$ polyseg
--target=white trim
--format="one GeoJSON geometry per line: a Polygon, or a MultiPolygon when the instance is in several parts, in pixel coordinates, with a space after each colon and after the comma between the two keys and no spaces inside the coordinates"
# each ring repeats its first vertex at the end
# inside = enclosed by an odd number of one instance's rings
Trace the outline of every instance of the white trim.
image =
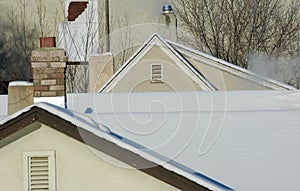
{"type": "Polygon", "coordinates": [[[47,157],[48,159],[48,177],[49,187],[49,191],[56,191],[56,182],[55,163],[55,151],[32,151],[28,152],[24,152],[23,154],[23,158],[24,178],[24,191],[32,191],[30,183],[30,173],[31,173],[30,169],[30,165],[29,165],[31,156],[32,157],[47,157]]]}
{"type": "Polygon", "coordinates": [[[216,88],[207,80],[196,70],[181,56],[174,50],[174,48],[169,45],[160,37],[156,34],[152,35],[150,38],[123,66],[100,88],[99,93],[108,92],[112,91],[112,90],[127,73],[152,49],[152,47],[157,46],[168,56],[172,59],[179,68],[183,71],[194,81],[199,85],[201,89],[207,91],[216,90],[216,88]]]}
{"type": "Polygon", "coordinates": [[[157,38],[168,48],[166,49],[162,49],[166,55],[167,54],[169,57],[174,58],[173,60],[178,66],[192,79],[200,86],[202,90],[209,91],[213,91],[217,90],[199,71],[192,67],[192,65],[183,57],[171,46],[166,42],[158,35],[157,34],[157,38]]]}
{"type": "Polygon", "coordinates": [[[114,73],[112,77],[102,86],[98,92],[99,93],[101,93],[106,90],[107,86],[109,86],[109,84],[113,82],[115,78],[117,78],[121,72],[122,72],[124,68],[125,69],[130,62],[135,59],[135,58],[139,53],[140,52],[146,47],[149,42],[155,35],[155,34],[153,35],[135,52],[137,53],[135,53],[120,67],[118,71],[114,73]]]}

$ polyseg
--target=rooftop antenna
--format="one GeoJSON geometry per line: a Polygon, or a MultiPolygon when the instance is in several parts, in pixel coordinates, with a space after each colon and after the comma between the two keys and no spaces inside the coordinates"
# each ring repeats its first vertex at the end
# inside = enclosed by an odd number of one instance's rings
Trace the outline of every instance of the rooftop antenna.
{"type": "Polygon", "coordinates": [[[176,42],[178,41],[177,22],[177,17],[173,10],[172,6],[170,5],[164,5],[162,8],[162,12],[159,18],[158,23],[158,33],[165,37],[166,38],[170,38],[170,40],[175,40],[176,42]]]}

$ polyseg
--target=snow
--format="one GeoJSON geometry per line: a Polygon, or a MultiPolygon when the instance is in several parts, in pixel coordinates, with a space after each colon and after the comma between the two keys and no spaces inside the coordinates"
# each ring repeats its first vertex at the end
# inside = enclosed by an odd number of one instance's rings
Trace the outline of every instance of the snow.
{"type": "Polygon", "coordinates": [[[23,81],[13,81],[9,83],[9,86],[32,86],[33,84],[31,82],[23,81]]]}
{"type": "Polygon", "coordinates": [[[6,95],[0,95],[0,119],[2,115],[3,117],[7,115],[8,98],[8,96],[6,95]]]}
{"type": "Polygon", "coordinates": [[[87,116],[81,114],[77,112],[71,110],[67,110],[61,107],[48,103],[44,102],[44,103],[41,102],[27,107],[7,117],[1,121],[0,120],[0,125],[1,125],[15,118],[23,113],[24,113],[30,110],[31,108],[36,107],[44,109],[51,113],[55,114],[55,115],[59,116],[67,121],[71,122],[71,123],[80,127],[88,127],[92,129],[99,129],[99,127],[92,119],[87,116]]]}
{"type": "Polygon", "coordinates": [[[55,97],[34,97],[34,103],[49,103],[60,107],[65,108],[65,97],[63,96],[59,96],[55,97]]]}
{"type": "Polygon", "coordinates": [[[37,103],[33,105],[25,108],[9,116],[5,120],[0,121],[0,125],[4,124],[9,121],[15,118],[25,112],[29,111],[31,108],[36,107],[41,108],[68,121],[77,126],[87,130],[101,138],[103,138],[114,143],[123,148],[132,151],[146,159],[147,159],[161,165],[170,170],[178,173],[189,178],[189,179],[193,180],[210,189],[218,191],[225,190],[231,190],[231,189],[221,184],[213,184],[204,178],[200,178],[190,173],[192,172],[187,172],[169,163],[152,154],[150,154],[142,149],[138,149],[134,143],[126,139],[113,133],[106,127],[86,115],[81,114],[75,111],[69,110],[47,103],[37,103]],[[128,144],[127,142],[133,143],[134,144],[128,144]]]}
{"type": "Polygon", "coordinates": [[[67,94],[68,107],[82,113],[137,113],[174,112],[192,112],[229,111],[235,112],[248,111],[286,110],[300,108],[300,95],[299,91],[290,91],[261,90],[257,91],[224,91],[202,92],[156,92],[134,93],[121,93],[99,94],[67,94]]]}
{"type": "Polygon", "coordinates": [[[0,125],[1,125],[15,118],[25,112],[29,111],[33,107],[38,107],[46,110],[51,113],[60,117],[68,121],[77,126],[85,129],[102,138],[115,143],[119,146],[134,152],[147,159],[161,165],[170,170],[178,173],[186,177],[199,183],[204,186],[209,188],[213,190],[224,190],[215,185],[210,183],[205,180],[195,177],[191,172],[187,172],[170,164],[166,163],[166,159],[162,160],[155,156],[143,151],[143,149],[139,149],[136,147],[129,141],[132,144],[127,144],[125,139],[122,137],[114,138],[118,136],[110,136],[113,135],[117,135],[111,133],[110,129],[99,123],[94,121],[93,119],[87,116],[71,110],[67,110],[63,108],[47,103],[37,103],[25,108],[9,116],[5,120],[0,121],[0,125]]]}
{"type": "MultiPolygon", "coordinates": [[[[170,159],[176,163],[172,165],[178,173],[181,165],[207,176],[237,190],[247,191],[258,190],[297,190],[300,185],[298,178],[300,174],[300,167],[299,163],[300,157],[300,91],[271,91],[239,91],[217,92],[187,92],[165,93],[123,93],[101,94],[77,94],[69,95],[69,103],[68,107],[85,114],[107,127],[113,132],[144,147],[144,152],[151,153],[158,153],[166,157],[163,161],[170,159]]],[[[193,180],[195,173],[188,173],[183,170],[183,175],[193,180]]]]}
{"type": "MultiPolygon", "coordinates": [[[[300,117],[300,91],[267,91],[185,92],[122,93],[102,94],[68,94],[68,110],[51,104],[39,103],[34,105],[42,108],[68,121],[118,145],[183,176],[213,190],[228,190],[232,188],[243,191],[262,190],[280,191],[285,190],[297,190],[300,185],[298,178],[300,174],[300,117]]],[[[1,125],[33,107],[33,105],[1,121],[1,125]]]]}
{"type": "Polygon", "coordinates": [[[0,95],[0,120],[1,120],[7,117],[7,109],[8,99],[7,95],[0,95]]]}

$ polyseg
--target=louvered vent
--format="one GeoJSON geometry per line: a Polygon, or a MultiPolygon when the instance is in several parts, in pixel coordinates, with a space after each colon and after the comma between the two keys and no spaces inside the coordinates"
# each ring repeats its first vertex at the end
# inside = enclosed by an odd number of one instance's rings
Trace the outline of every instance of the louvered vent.
{"type": "Polygon", "coordinates": [[[49,190],[49,161],[48,157],[30,157],[29,159],[30,177],[29,175],[30,189],[28,190],[32,191],[44,190],[43,191],[49,190]]]}
{"type": "Polygon", "coordinates": [[[152,65],[151,76],[151,81],[154,82],[162,82],[162,76],[163,78],[162,73],[162,65],[158,64],[154,64],[156,65],[152,65]]]}
{"type": "Polygon", "coordinates": [[[30,191],[55,191],[55,164],[54,155],[55,157],[54,151],[43,151],[39,152],[28,152],[24,153],[24,167],[25,171],[24,182],[25,189],[23,190],[30,191]]]}

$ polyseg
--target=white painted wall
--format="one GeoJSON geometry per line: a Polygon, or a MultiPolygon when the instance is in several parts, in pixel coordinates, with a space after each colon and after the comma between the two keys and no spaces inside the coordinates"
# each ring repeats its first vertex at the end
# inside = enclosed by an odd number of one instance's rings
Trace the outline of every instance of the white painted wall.
{"type": "MultiPolygon", "coordinates": [[[[58,25],[59,37],[58,46],[66,51],[69,61],[80,62],[84,62],[88,61],[88,57],[92,54],[97,53],[99,48],[99,28],[98,23],[99,25],[98,18],[98,0],[89,0],[86,8],[81,15],[78,16],[75,21],[66,21],[58,25]]],[[[66,18],[68,15],[68,7],[71,1],[66,1],[66,18]]]]}

